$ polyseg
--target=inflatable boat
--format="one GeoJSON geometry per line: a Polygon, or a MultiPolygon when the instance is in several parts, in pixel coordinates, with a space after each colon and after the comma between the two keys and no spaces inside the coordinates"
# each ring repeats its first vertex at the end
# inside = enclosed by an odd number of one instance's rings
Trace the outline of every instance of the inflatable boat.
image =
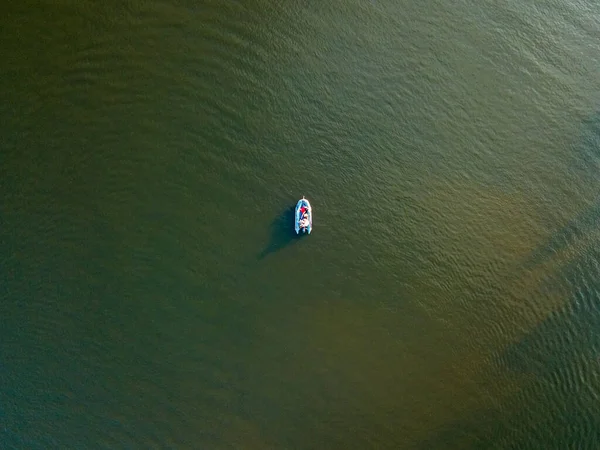
{"type": "Polygon", "coordinates": [[[300,232],[310,234],[312,230],[312,219],[313,219],[311,206],[308,200],[303,197],[303,198],[298,201],[295,210],[295,230],[298,235],[300,232]]]}

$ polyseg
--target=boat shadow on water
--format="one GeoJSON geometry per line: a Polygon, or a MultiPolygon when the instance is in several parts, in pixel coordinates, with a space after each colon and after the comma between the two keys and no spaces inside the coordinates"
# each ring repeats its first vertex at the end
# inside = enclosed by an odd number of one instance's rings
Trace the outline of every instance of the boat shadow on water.
{"type": "Polygon", "coordinates": [[[303,235],[297,235],[294,228],[295,206],[290,206],[283,211],[277,216],[273,220],[270,227],[271,231],[269,241],[266,247],[259,253],[258,260],[263,259],[271,254],[281,250],[300,239],[303,235]]]}

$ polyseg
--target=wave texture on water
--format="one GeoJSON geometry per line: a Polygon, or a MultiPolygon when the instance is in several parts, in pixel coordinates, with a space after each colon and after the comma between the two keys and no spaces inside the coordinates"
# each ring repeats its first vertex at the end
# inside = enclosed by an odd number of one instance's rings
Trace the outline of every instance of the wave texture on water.
{"type": "Polygon", "coordinates": [[[0,358],[0,440],[9,448],[420,448],[592,448],[598,440],[598,262],[597,242],[599,135],[597,123],[600,11],[593,2],[457,2],[336,1],[316,4],[161,1],[129,3],[12,4],[0,27],[0,47],[6,65],[0,89],[3,146],[0,182],[4,198],[0,232],[2,343],[0,358]],[[315,207],[315,231],[308,239],[294,236],[290,210],[303,194],[315,207]]]}

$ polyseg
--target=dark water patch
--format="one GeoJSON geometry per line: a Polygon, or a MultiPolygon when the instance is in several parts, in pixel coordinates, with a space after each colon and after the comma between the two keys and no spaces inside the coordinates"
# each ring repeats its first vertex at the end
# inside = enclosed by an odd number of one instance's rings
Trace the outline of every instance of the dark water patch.
{"type": "Polygon", "coordinates": [[[582,160],[582,165],[588,172],[588,174],[593,175],[597,174],[600,167],[600,110],[597,113],[591,116],[588,120],[584,122],[581,143],[577,149],[576,149],[582,160]]]}
{"type": "MultiPolygon", "coordinates": [[[[600,398],[600,336],[597,331],[600,327],[600,272],[598,268],[600,257],[596,240],[586,249],[556,272],[553,278],[559,278],[566,291],[564,305],[552,313],[536,327],[500,354],[497,361],[502,370],[507,369],[522,377],[524,387],[518,396],[506,404],[507,411],[513,411],[511,425],[523,448],[593,448],[600,436],[600,416],[596,414],[597,403],[600,398]]],[[[549,292],[555,291],[556,283],[552,279],[549,292]]],[[[517,448],[516,439],[509,448],[517,448]]]]}
{"type": "Polygon", "coordinates": [[[581,244],[582,239],[588,237],[592,232],[596,231],[597,225],[600,219],[600,198],[596,204],[588,208],[573,219],[566,225],[554,233],[546,243],[536,249],[531,255],[523,266],[524,269],[530,269],[536,266],[547,262],[561,253],[565,251],[581,244]]]}
{"type": "Polygon", "coordinates": [[[297,235],[294,228],[295,210],[295,206],[290,206],[283,211],[283,212],[273,219],[270,226],[270,232],[269,241],[265,248],[260,253],[258,257],[259,260],[268,256],[285,248],[303,237],[303,235],[297,235]]]}
{"type": "Polygon", "coordinates": [[[576,182],[582,187],[575,186],[568,193],[569,195],[580,194],[579,198],[573,198],[572,201],[579,203],[584,202],[584,209],[560,228],[554,231],[544,244],[537,247],[531,254],[523,265],[524,270],[529,270],[536,266],[547,262],[558,255],[574,247],[589,245],[585,241],[597,228],[600,218],[600,186],[597,175],[600,167],[600,112],[593,115],[582,124],[582,131],[578,144],[573,146],[569,149],[572,153],[571,170],[577,174],[576,182]]]}
{"type": "Polygon", "coordinates": [[[600,252],[591,249],[569,264],[556,275],[564,279],[563,286],[570,286],[570,292],[565,300],[565,305],[553,313],[533,330],[529,332],[516,344],[510,347],[504,354],[503,359],[511,368],[540,376],[553,374],[569,365],[577,364],[581,360],[592,362],[600,360],[600,335],[596,332],[600,327],[600,275],[598,268],[600,252]]]}
{"type": "Polygon", "coordinates": [[[503,445],[506,441],[507,435],[510,431],[503,422],[506,419],[505,412],[498,408],[491,408],[484,410],[476,410],[467,417],[453,420],[436,430],[432,430],[429,436],[425,439],[416,443],[415,448],[420,450],[437,449],[487,449],[508,448],[503,445]]]}

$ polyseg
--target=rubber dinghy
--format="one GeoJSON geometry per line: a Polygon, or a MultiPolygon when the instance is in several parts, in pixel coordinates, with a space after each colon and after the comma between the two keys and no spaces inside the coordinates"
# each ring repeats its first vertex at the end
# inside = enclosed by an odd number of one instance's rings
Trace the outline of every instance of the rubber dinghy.
{"type": "Polygon", "coordinates": [[[301,232],[310,234],[312,230],[312,219],[313,219],[311,206],[308,200],[303,197],[298,202],[295,209],[295,230],[298,235],[301,232]]]}

